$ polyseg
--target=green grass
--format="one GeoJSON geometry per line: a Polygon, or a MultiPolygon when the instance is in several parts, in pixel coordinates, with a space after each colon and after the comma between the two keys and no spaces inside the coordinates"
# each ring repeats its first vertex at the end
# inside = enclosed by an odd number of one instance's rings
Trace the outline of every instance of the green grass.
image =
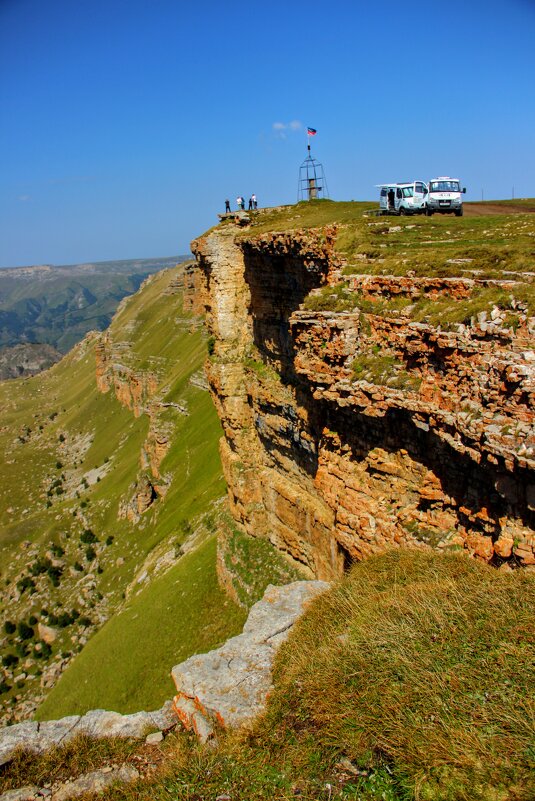
{"type": "Polygon", "coordinates": [[[130,712],[157,709],[174,694],[174,686],[170,677],[171,668],[193,654],[216,647],[241,630],[247,614],[228,599],[218,585],[215,568],[215,537],[211,537],[198,549],[186,555],[168,572],[155,579],[120,612],[111,619],[89,642],[72,666],[67,670],[38,711],[37,719],[44,720],[87,711],[93,707],[130,712]]]}
{"type": "MultiPolygon", "coordinates": [[[[113,389],[104,395],[96,390],[94,340],[83,342],[52,369],[31,379],[0,383],[0,445],[7,457],[0,470],[0,576],[4,606],[2,620],[27,621],[31,615],[48,625],[49,615],[73,608],[93,623],[89,630],[77,622],[59,630],[51,657],[80,650],[84,639],[99,627],[99,620],[113,616],[134,578],[146,568],[150,581],[157,559],[168,550],[177,550],[189,532],[201,532],[225,490],[218,450],[221,427],[208,392],[190,384],[191,375],[201,369],[206,355],[205,337],[196,318],[183,312],[181,292],[168,293],[169,285],[176,276],[176,270],[158,273],[139,293],[125,301],[108,332],[115,347],[114,359],[138,374],[149,371],[155,376],[157,400],[187,408],[187,416],[171,406],[152,406],[154,425],[167,432],[171,445],[159,469],[168,486],[165,498],[157,500],[136,524],[118,515],[120,506],[133,497],[143,446],[149,430],[149,418],[144,414],[137,418],[117,401],[113,389]],[[33,578],[37,590],[26,589],[20,596],[14,587],[45,554],[51,543],[61,544],[63,572],[56,588],[46,572],[33,578]],[[87,546],[79,538],[87,527],[97,536],[94,562],[87,561],[87,546]],[[96,468],[102,469],[101,480],[86,487],[82,480],[96,468]],[[78,582],[92,573],[91,589],[81,593],[78,582]],[[72,451],[77,442],[86,442],[79,456],[72,451]],[[57,485],[72,490],[56,495],[57,485]]],[[[171,667],[157,626],[145,625],[145,645],[159,671],[158,681],[150,681],[161,689],[171,667]]],[[[0,696],[8,709],[14,696],[34,693],[48,659],[36,659],[32,655],[32,663],[26,670],[29,677],[23,687],[11,687],[0,696]]],[[[94,688],[105,685],[105,665],[102,660],[93,666],[94,688]]],[[[17,646],[14,634],[3,639],[2,654],[14,653],[17,646]]],[[[233,619],[232,609],[219,605],[221,624],[233,619]]],[[[131,686],[125,685],[125,702],[137,692],[138,676],[131,686]]],[[[99,640],[114,647],[105,626],[99,640]]],[[[37,627],[28,643],[31,653],[37,642],[37,627]]],[[[68,669],[77,676],[79,654],[68,669]]],[[[142,604],[137,615],[143,624],[142,604]]],[[[101,705],[94,695],[95,706],[101,705]]]]}
{"type": "Polygon", "coordinates": [[[228,572],[234,577],[232,583],[241,607],[248,609],[255,603],[262,598],[269,583],[278,586],[294,581],[301,580],[305,577],[298,572],[268,540],[249,536],[239,531],[235,526],[229,515],[224,518],[225,535],[222,541],[225,547],[220,547],[220,555],[223,559],[228,572]]]}
{"type": "MultiPolygon", "coordinates": [[[[412,270],[417,275],[435,275],[452,276],[477,274],[481,277],[501,277],[505,271],[532,272],[535,252],[533,241],[535,232],[534,199],[511,203],[518,213],[512,214],[481,215],[456,218],[449,216],[374,217],[368,213],[379,206],[371,202],[336,202],[328,200],[305,202],[290,206],[263,211],[253,218],[253,223],[237,235],[241,238],[253,238],[257,235],[271,232],[318,228],[327,225],[337,225],[336,250],[342,259],[347,260],[346,272],[392,275],[403,275],[412,270]],[[451,264],[449,259],[473,259],[465,264],[451,264]]],[[[507,212],[508,201],[499,201],[507,212]]]]}
{"type": "Polygon", "coordinates": [[[382,351],[376,345],[375,349],[361,352],[352,363],[353,376],[355,380],[365,380],[371,383],[412,391],[418,391],[422,380],[416,375],[412,375],[408,372],[404,364],[391,353],[382,351]]]}
{"type": "Polygon", "coordinates": [[[293,630],[278,658],[267,711],[250,733],[232,733],[221,736],[218,749],[199,747],[188,736],[179,736],[169,754],[166,771],[153,782],[105,794],[107,799],[126,798],[187,801],[214,798],[225,793],[232,798],[288,801],[293,798],[401,801],[530,801],[535,795],[533,701],[535,696],[534,645],[532,618],[533,577],[521,572],[503,574],[461,555],[396,551],[357,564],[343,581],[321,597],[293,630]]]}

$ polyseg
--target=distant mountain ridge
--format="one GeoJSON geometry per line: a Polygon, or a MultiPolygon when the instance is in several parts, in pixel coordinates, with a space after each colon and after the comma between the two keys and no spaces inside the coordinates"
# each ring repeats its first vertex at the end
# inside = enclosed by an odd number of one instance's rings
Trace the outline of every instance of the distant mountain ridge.
{"type": "MultiPolygon", "coordinates": [[[[64,354],[90,330],[104,330],[108,326],[119,303],[124,297],[137,291],[145,278],[154,273],[186,260],[187,256],[176,256],[129,260],[94,262],[58,266],[52,265],[36,265],[0,269],[0,349],[23,344],[49,345],[64,354]]],[[[14,364],[11,373],[0,377],[25,374],[24,366],[14,364]]]]}

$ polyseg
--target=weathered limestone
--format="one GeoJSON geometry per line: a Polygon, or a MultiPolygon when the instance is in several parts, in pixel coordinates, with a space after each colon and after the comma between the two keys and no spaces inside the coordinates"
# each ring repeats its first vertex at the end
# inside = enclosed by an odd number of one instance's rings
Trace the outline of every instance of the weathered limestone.
{"type": "MultiPolygon", "coordinates": [[[[460,546],[471,555],[499,565],[504,560],[524,566],[535,565],[535,323],[519,302],[508,315],[496,308],[448,332],[400,314],[370,313],[374,302],[401,296],[466,302],[474,291],[494,284],[514,294],[515,280],[350,275],[344,298],[355,292],[355,309],[343,312],[307,311],[301,307],[308,292],[338,281],[341,263],[334,249],[335,228],[249,235],[228,224],[191,243],[198,269],[190,271],[189,286],[195,291],[197,308],[205,310],[210,333],[214,338],[213,354],[207,363],[207,377],[224,432],[221,453],[232,515],[240,527],[251,536],[266,537],[311,577],[328,580],[339,575],[352,561],[400,545],[443,547],[460,546]],[[353,365],[371,354],[389,354],[385,375],[354,372],[353,365]],[[359,298],[366,300],[361,312],[359,298]]],[[[221,575],[223,585],[232,579],[221,575]]]]}
{"type": "Polygon", "coordinates": [[[25,786],[15,789],[7,791],[4,793],[0,794],[0,801],[32,801],[37,795],[40,789],[35,785],[25,785],[25,786]]]}
{"type": "Polygon", "coordinates": [[[219,648],[206,654],[194,656],[172,669],[172,673],[178,692],[174,700],[175,711],[186,728],[193,730],[203,743],[213,735],[216,722],[224,727],[240,726],[248,723],[263,710],[272,683],[271,670],[277,650],[287,637],[291,628],[307,606],[316,596],[327,589],[329,585],[324,582],[297,582],[281,587],[268,586],[262,600],[253,606],[241,635],[236,636],[219,648]]]}
{"type": "Polygon", "coordinates": [[[64,801],[81,796],[87,793],[99,793],[114,784],[126,784],[135,781],[139,776],[138,771],[131,765],[124,764],[119,767],[112,768],[108,770],[104,769],[92,771],[82,775],[76,779],[60,785],[58,789],[51,794],[51,801],[64,801]]]}
{"type": "Polygon", "coordinates": [[[39,787],[35,785],[28,785],[0,794],[0,801],[32,801],[46,797],[53,801],[66,801],[89,793],[93,794],[100,793],[105,789],[115,784],[125,784],[133,782],[139,777],[139,773],[132,765],[125,764],[118,766],[108,766],[81,775],[75,779],[63,782],[59,782],[50,787],[39,787]]]}
{"type": "Polygon", "coordinates": [[[32,752],[41,753],[52,747],[65,743],[82,733],[95,738],[108,737],[141,738],[150,730],[166,730],[176,725],[177,719],[173,711],[171,702],[167,702],[161,709],[151,712],[140,712],[128,715],[102,710],[91,710],[82,716],[76,715],[57,720],[41,722],[26,722],[0,729],[0,766],[10,761],[17,748],[21,747],[32,752]]]}

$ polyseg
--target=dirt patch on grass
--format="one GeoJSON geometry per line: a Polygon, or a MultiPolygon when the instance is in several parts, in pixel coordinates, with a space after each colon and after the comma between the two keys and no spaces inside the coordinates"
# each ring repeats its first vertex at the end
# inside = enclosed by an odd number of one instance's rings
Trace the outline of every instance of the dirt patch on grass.
{"type": "Polygon", "coordinates": [[[477,203],[464,203],[464,216],[488,216],[508,214],[518,214],[535,213],[535,201],[528,203],[520,203],[516,204],[512,201],[502,202],[501,201],[477,203]]]}

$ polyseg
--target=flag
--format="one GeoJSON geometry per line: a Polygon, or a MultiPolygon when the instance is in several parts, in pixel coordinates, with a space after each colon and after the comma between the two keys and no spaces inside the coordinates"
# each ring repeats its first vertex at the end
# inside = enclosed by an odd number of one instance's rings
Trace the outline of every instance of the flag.
{"type": "Polygon", "coordinates": [[[309,127],[307,129],[307,135],[311,136],[316,135],[317,132],[316,129],[309,127]]]}

